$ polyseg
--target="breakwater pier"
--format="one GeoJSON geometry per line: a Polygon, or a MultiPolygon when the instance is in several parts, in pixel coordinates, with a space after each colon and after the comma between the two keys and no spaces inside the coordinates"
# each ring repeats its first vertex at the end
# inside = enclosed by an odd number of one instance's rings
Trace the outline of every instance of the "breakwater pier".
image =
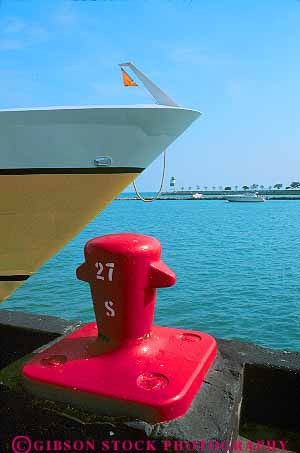
{"type": "MultiPolygon", "coordinates": [[[[300,200],[300,189],[276,189],[268,190],[270,189],[258,190],[202,190],[177,190],[162,192],[161,196],[156,199],[159,200],[195,200],[199,201],[208,200],[226,200],[227,197],[231,195],[243,195],[253,193],[263,196],[268,200],[300,200]]],[[[118,196],[116,200],[138,200],[139,198],[133,194],[128,195],[124,194],[124,196],[118,196]]],[[[145,195],[146,200],[150,199],[153,197],[145,195]]]]}
{"type": "MultiPolygon", "coordinates": [[[[163,196],[156,199],[158,201],[168,201],[172,200],[173,201],[177,200],[184,201],[192,201],[190,200],[197,201],[207,201],[212,200],[210,201],[217,200],[222,201],[226,200],[226,196],[205,196],[197,198],[190,196],[163,196]]],[[[266,197],[266,199],[271,201],[280,200],[300,200],[300,193],[299,196],[270,196],[266,197]]],[[[137,197],[131,196],[133,197],[117,197],[116,200],[120,200],[125,201],[139,200],[139,198],[137,197]]],[[[150,201],[152,197],[145,197],[145,199],[150,201]]]]}

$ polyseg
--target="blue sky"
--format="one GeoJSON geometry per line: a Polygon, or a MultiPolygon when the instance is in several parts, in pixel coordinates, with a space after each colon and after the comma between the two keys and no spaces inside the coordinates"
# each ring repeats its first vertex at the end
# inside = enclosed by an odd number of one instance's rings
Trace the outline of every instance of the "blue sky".
{"type": "MultiPolygon", "coordinates": [[[[168,151],[167,182],[172,174],[176,176],[178,186],[199,186],[288,183],[293,180],[300,180],[300,129],[299,125],[300,81],[300,2],[295,0],[18,0],[0,0],[0,108],[54,105],[120,104],[148,103],[149,99],[140,88],[123,88],[117,63],[130,59],[181,105],[198,109],[204,114],[168,151]]],[[[162,160],[160,158],[137,179],[141,190],[154,190],[159,186],[162,160]]]]}

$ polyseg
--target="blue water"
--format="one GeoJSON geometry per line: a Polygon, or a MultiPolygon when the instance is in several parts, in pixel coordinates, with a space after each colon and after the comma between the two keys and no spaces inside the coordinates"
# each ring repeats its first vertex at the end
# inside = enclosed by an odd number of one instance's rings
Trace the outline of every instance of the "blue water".
{"type": "Polygon", "coordinates": [[[265,203],[237,204],[220,201],[159,201],[152,203],[144,203],[140,201],[115,201],[91,223],[70,243],[11,296],[1,307],[89,321],[94,319],[88,284],[76,279],[74,270],[83,260],[83,248],[86,241],[95,236],[116,232],[136,232],[155,236],[161,241],[163,248],[163,260],[177,273],[177,284],[173,287],[158,290],[155,320],[157,324],[205,331],[217,337],[255,342],[264,346],[288,350],[300,350],[300,272],[299,268],[300,248],[299,220],[300,216],[300,201],[269,201],[265,203]]]}

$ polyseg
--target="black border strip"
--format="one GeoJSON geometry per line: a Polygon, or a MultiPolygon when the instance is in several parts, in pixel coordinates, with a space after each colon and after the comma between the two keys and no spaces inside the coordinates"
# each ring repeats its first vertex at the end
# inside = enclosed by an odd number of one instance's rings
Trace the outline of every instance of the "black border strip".
{"type": "Polygon", "coordinates": [[[12,275],[2,276],[0,274],[0,281],[22,281],[26,280],[31,276],[29,275],[12,275]]]}
{"type": "Polygon", "coordinates": [[[138,167],[97,167],[93,168],[30,168],[8,169],[0,169],[0,175],[22,175],[45,174],[110,174],[133,173],[140,173],[145,169],[138,167]]]}

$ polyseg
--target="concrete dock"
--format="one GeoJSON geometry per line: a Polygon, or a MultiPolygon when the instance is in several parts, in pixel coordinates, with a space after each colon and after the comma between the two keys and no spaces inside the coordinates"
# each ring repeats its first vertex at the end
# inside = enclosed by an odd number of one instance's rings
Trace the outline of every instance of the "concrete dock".
{"type": "Polygon", "coordinates": [[[137,420],[131,420],[124,417],[102,417],[65,404],[34,397],[23,388],[21,367],[35,351],[82,326],[81,322],[70,322],[60,318],[0,309],[0,338],[1,344],[0,367],[0,408],[1,418],[0,433],[1,451],[12,451],[12,443],[16,436],[24,436],[23,441],[39,447],[53,451],[55,439],[73,446],[73,451],[157,451],[197,451],[201,452],[222,451],[272,451],[284,444],[287,450],[296,452],[300,450],[300,353],[273,350],[233,340],[218,340],[218,356],[185,416],[163,423],[152,424],[137,420]],[[141,444],[150,448],[141,450],[141,444]]]}

